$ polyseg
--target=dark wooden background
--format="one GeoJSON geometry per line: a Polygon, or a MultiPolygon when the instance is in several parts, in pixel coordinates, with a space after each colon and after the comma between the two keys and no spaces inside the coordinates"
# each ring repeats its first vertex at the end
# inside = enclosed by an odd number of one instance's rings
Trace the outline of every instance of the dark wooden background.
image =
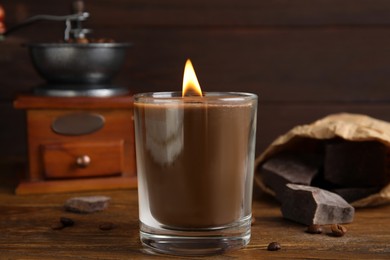
{"type": "MultiPolygon", "coordinates": [[[[344,112],[363,113],[390,122],[390,1],[384,0],[242,0],[238,1],[228,0],[86,0],[86,9],[92,16],[86,23],[87,27],[94,29],[94,37],[108,37],[120,42],[131,42],[135,45],[129,52],[125,66],[116,78],[115,83],[129,88],[134,92],[180,90],[184,63],[186,58],[191,58],[204,91],[242,91],[258,93],[259,97],[257,148],[258,155],[274,138],[298,124],[305,124],[331,113],[344,112]]],[[[12,102],[18,93],[30,90],[44,82],[33,69],[26,49],[20,45],[30,42],[56,42],[62,38],[64,24],[53,22],[40,22],[17,32],[0,43],[0,156],[7,158],[26,158],[26,135],[24,112],[13,109],[12,102]]],[[[56,15],[69,14],[71,0],[4,0],[0,2],[6,10],[6,25],[10,27],[33,15],[45,13],[56,15]]]]}

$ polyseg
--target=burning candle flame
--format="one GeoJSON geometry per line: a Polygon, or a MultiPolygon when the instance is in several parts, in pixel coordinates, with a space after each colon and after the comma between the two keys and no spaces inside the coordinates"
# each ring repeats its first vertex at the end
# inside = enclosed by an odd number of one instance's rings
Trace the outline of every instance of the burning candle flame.
{"type": "Polygon", "coordinates": [[[196,76],[195,71],[191,62],[190,59],[187,59],[185,66],[183,79],[182,96],[202,96],[202,91],[200,87],[200,85],[196,76]]]}

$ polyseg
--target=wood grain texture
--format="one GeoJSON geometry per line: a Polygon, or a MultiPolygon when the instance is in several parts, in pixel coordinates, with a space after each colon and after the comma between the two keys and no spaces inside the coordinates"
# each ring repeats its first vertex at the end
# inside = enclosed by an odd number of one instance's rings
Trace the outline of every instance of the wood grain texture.
{"type": "Polygon", "coordinates": [[[78,179],[56,180],[34,181],[35,182],[20,181],[17,186],[14,190],[15,194],[20,195],[43,194],[63,193],[68,192],[90,191],[103,190],[123,189],[136,188],[137,186],[137,180],[136,176],[123,176],[119,177],[108,177],[98,178],[78,179]]]}
{"type": "MultiPolygon", "coordinates": [[[[366,101],[390,101],[390,94],[387,84],[390,80],[390,29],[384,28],[366,29],[362,28],[352,29],[298,29],[294,30],[282,29],[242,29],[238,30],[212,29],[208,30],[198,29],[148,29],[144,30],[138,29],[128,30],[119,27],[97,31],[98,35],[117,39],[118,41],[133,42],[134,46],[129,49],[126,61],[113,83],[130,89],[132,93],[154,91],[180,90],[185,59],[191,58],[202,87],[205,91],[219,91],[223,90],[248,91],[260,94],[262,98],[271,101],[366,101]]],[[[14,51],[13,55],[20,56],[20,61],[24,65],[12,64],[0,57],[0,66],[4,68],[2,72],[6,80],[2,84],[3,99],[13,99],[19,92],[30,91],[44,82],[33,69],[26,50],[21,48],[14,51]]],[[[50,41],[54,43],[59,36],[55,36],[50,41]]]]}
{"type": "MultiPolygon", "coordinates": [[[[156,0],[117,0],[108,2],[103,0],[86,1],[86,9],[93,15],[91,19],[97,19],[99,25],[118,26],[119,21],[124,21],[130,25],[143,27],[150,26],[170,26],[174,27],[181,26],[241,26],[284,25],[288,26],[295,25],[303,26],[324,25],[381,25],[390,23],[390,19],[387,14],[390,10],[390,3],[385,0],[374,0],[370,1],[360,0],[346,0],[342,1],[332,0],[297,0],[293,2],[286,0],[269,0],[265,1],[247,0],[238,1],[232,0],[216,0],[212,2],[205,0],[191,1],[169,0],[163,2],[156,0]]],[[[48,0],[35,0],[33,6],[30,0],[3,0],[2,4],[10,15],[6,20],[11,24],[19,22],[29,16],[43,13],[60,15],[67,14],[70,10],[71,0],[57,2],[54,6],[48,0]]]]}
{"type": "MultiPolygon", "coordinates": [[[[387,29],[339,29],[317,30],[312,29],[284,30],[200,30],[139,30],[124,32],[121,37],[134,40],[134,47],[129,53],[133,63],[132,67],[125,67],[121,75],[127,74],[134,92],[145,91],[180,89],[185,58],[191,58],[202,88],[206,91],[247,91],[259,94],[263,100],[274,101],[390,101],[390,93],[386,84],[389,80],[390,57],[388,57],[390,40],[387,29]],[[143,53],[148,53],[148,58],[144,57],[143,53]]],[[[118,82],[126,84],[123,78],[118,77],[118,82]]]]}
{"type": "MultiPolygon", "coordinates": [[[[144,252],[139,241],[137,195],[137,190],[95,191],[94,192],[16,196],[12,194],[12,186],[15,181],[15,169],[19,165],[1,164],[0,197],[0,208],[1,212],[0,223],[0,250],[4,259],[200,259],[193,257],[188,258],[149,255],[144,252]],[[112,198],[109,208],[104,211],[91,214],[77,214],[65,212],[62,205],[69,197],[85,195],[106,195],[112,198]],[[59,230],[53,230],[49,227],[62,216],[71,217],[75,222],[75,226],[59,230]],[[103,221],[115,223],[116,228],[109,231],[102,231],[98,227],[103,221]]],[[[390,252],[390,223],[387,218],[390,213],[390,205],[376,208],[358,209],[353,223],[346,225],[348,232],[343,238],[332,237],[325,234],[315,235],[304,233],[307,227],[282,219],[278,203],[262,194],[256,193],[253,205],[253,211],[256,221],[252,227],[252,237],[249,246],[244,249],[201,259],[269,259],[273,258],[284,259],[388,259],[390,252]],[[271,252],[266,250],[267,244],[273,241],[278,241],[282,246],[281,251],[271,252]]]]}
{"type": "MultiPolygon", "coordinates": [[[[253,0],[234,1],[217,0],[212,2],[204,0],[194,1],[167,0],[162,2],[157,0],[97,0],[86,2],[86,10],[91,11],[91,17],[84,25],[95,30],[92,37],[109,37],[121,42],[131,42],[135,44],[129,50],[125,65],[114,80],[115,84],[129,88],[133,93],[153,91],[180,90],[184,63],[186,58],[191,58],[203,89],[207,91],[244,91],[259,94],[259,124],[257,152],[261,152],[275,137],[297,124],[317,119],[331,112],[351,111],[371,115],[389,121],[390,112],[387,107],[390,103],[390,46],[390,2],[385,0],[347,0],[343,1],[329,0],[298,1],[278,0],[257,1],[253,0]],[[272,117],[273,110],[278,112],[280,117],[272,117]],[[261,112],[271,113],[267,116],[261,112]]],[[[7,125],[19,125],[16,129],[5,128],[0,133],[0,140],[16,146],[9,149],[0,145],[0,155],[24,156],[25,151],[22,113],[12,111],[9,105],[18,93],[31,91],[35,87],[45,83],[33,69],[26,48],[20,45],[30,42],[57,42],[61,39],[64,27],[62,23],[41,22],[17,32],[0,43],[0,76],[2,80],[0,91],[0,104],[8,110],[1,112],[7,125]]],[[[9,27],[35,14],[46,13],[59,15],[69,12],[71,0],[59,1],[54,4],[48,0],[6,0],[1,3],[7,11],[6,22],[9,27]]]]}

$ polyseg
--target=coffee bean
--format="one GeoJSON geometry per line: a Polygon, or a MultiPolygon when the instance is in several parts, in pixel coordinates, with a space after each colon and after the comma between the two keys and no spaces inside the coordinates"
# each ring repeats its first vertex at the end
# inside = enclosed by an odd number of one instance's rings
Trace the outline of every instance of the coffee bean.
{"type": "Polygon", "coordinates": [[[321,225],[313,224],[311,226],[310,224],[307,228],[306,232],[312,234],[318,234],[322,233],[323,229],[322,231],[322,227],[321,225]]]}
{"type": "Polygon", "coordinates": [[[339,237],[344,236],[347,231],[347,229],[343,226],[339,224],[335,224],[331,225],[331,233],[332,231],[331,235],[337,237],[339,237]]]}
{"type": "Polygon", "coordinates": [[[113,223],[109,222],[103,222],[105,223],[101,223],[99,226],[99,229],[105,231],[111,230],[116,227],[115,226],[113,223]]]}
{"type": "Polygon", "coordinates": [[[281,245],[277,242],[272,242],[268,245],[267,250],[270,251],[276,251],[281,249],[281,245]]]}
{"type": "Polygon", "coordinates": [[[60,223],[62,223],[64,227],[69,227],[74,225],[74,221],[70,218],[65,217],[61,217],[60,219],[60,223]]]}
{"type": "Polygon", "coordinates": [[[256,218],[252,216],[251,221],[251,225],[252,225],[256,222],[256,218]]]}
{"type": "Polygon", "coordinates": [[[60,230],[64,228],[65,226],[60,222],[56,222],[51,225],[51,229],[56,230],[60,230]]]}

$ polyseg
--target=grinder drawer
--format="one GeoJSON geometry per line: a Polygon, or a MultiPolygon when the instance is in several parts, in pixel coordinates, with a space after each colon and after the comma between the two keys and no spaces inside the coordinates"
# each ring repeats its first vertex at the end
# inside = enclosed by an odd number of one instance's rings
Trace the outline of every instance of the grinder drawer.
{"type": "Polygon", "coordinates": [[[123,170],[123,149],[124,143],[122,139],[117,141],[91,142],[77,142],[55,143],[45,144],[41,146],[44,174],[45,178],[50,179],[79,178],[88,177],[98,177],[118,175],[122,174],[123,170]]]}

